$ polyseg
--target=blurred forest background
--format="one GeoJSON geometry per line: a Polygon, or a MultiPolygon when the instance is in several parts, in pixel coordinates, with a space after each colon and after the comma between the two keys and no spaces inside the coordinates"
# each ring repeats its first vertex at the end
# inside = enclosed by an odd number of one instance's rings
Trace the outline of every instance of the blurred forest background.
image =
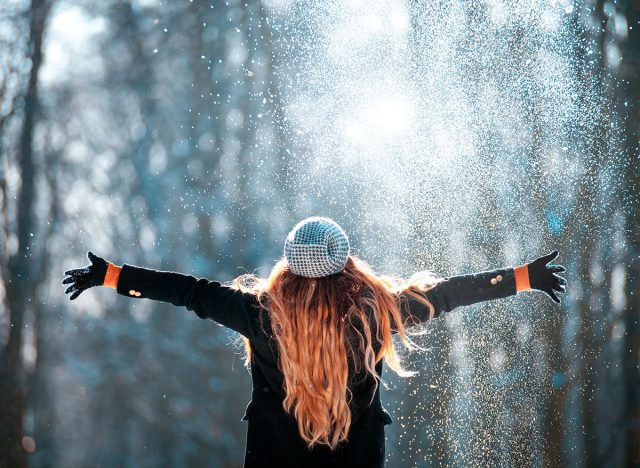
{"type": "Polygon", "coordinates": [[[640,466],[640,163],[638,147],[640,124],[640,3],[628,0],[345,1],[219,0],[4,0],[0,5],[0,271],[0,466],[82,467],[241,466],[246,425],[241,419],[252,386],[233,332],[165,304],[132,300],[96,287],[69,303],[60,284],[64,270],[85,265],[87,249],[110,260],[226,280],[249,270],[264,275],[281,254],[285,234],[300,218],[316,214],[334,217],[349,233],[355,250],[380,272],[406,276],[417,269],[429,269],[441,276],[519,265],[557,247],[570,286],[560,307],[536,292],[457,310],[427,325],[416,340],[430,350],[406,357],[419,376],[404,380],[385,373],[389,386],[382,397],[395,422],[387,428],[387,466],[640,466]]]}

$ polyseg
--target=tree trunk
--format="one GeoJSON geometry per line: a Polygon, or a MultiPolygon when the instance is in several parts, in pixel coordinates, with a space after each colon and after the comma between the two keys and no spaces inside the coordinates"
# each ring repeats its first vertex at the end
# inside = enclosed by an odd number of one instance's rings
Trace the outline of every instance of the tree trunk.
{"type": "Polygon", "coordinates": [[[29,54],[32,64],[24,100],[24,114],[19,144],[18,162],[21,179],[21,185],[17,200],[17,226],[18,252],[6,261],[7,269],[3,276],[6,291],[5,306],[9,315],[10,325],[8,340],[0,351],[0,419],[0,467],[19,467],[26,466],[26,453],[22,445],[23,431],[23,421],[26,405],[25,377],[21,359],[22,335],[25,311],[35,286],[32,281],[31,234],[34,230],[34,213],[35,199],[34,184],[35,172],[32,143],[38,110],[38,74],[42,60],[42,41],[50,4],[45,0],[33,0],[31,7],[29,54]]]}

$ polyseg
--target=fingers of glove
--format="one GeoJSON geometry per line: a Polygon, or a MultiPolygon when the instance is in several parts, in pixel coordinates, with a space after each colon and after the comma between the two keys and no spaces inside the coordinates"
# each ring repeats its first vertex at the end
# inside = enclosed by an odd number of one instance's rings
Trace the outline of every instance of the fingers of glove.
{"type": "Polygon", "coordinates": [[[559,304],[560,303],[560,299],[559,298],[554,291],[550,289],[547,289],[543,292],[546,292],[553,301],[559,304]]]}
{"type": "Polygon", "coordinates": [[[64,278],[63,284],[77,285],[80,288],[85,289],[90,286],[89,281],[90,277],[86,275],[82,275],[80,276],[64,278]]]}
{"type": "Polygon", "coordinates": [[[75,282],[75,279],[73,277],[67,276],[69,277],[64,278],[61,284],[69,284],[75,282]]]}
{"type": "Polygon", "coordinates": [[[77,290],[80,289],[80,288],[77,283],[74,283],[66,289],[64,291],[65,294],[69,294],[69,293],[77,290]]]}
{"type": "Polygon", "coordinates": [[[563,285],[567,285],[567,281],[565,278],[554,273],[552,276],[554,277],[559,284],[563,285]]]}
{"type": "Polygon", "coordinates": [[[554,273],[558,273],[565,272],[566,270],[566,268],[564,266],[560,265],[548,265],[546,269],[554,273]]]}
{"type": "Polygon", "coordinates": [[[73,293],[70,297],[70,300],[74,300],[85,290],[83,289],[79,289],[73,293]]]}
{"type": "Polygon", "coordinates": [[[93,264],[102,260],[102,258],[94,254],[93,252],[89,251],[87,252],[87,256],[92,263],[93,264]]]}
{"type": "Polygon", "coordinates": [[[558,292],[565,293],[566,291],[566,286],[558,284],[555,284],[552,288],[553,290],[558,292]]]}
{"type": "Polygon", "coordinates": [[[557,250],[554,250],[554,251],[544,256],[539,259],[540,260],[545,264],[549,263],[549,262],[557,257],[559,253],[557,250]]]}
{"type": "Polygon", "coordinates": [[[64,275],[69,275],[75,277],[82,275],[88,274],[90,272],[89,267],[82,267],[84,268],[73,269],[65,271],[64,275]]]}

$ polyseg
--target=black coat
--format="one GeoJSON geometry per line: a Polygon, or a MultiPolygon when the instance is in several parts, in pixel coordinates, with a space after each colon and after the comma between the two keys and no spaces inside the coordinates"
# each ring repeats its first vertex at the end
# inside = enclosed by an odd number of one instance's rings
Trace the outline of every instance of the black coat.
{"type": "MultiPolygon", "coordinates": [[[[204,319],[209,318],[249,338],[253,356],[251,371],[253,385],[252,398],[242,419],[248,420],[245,467],[275,466],[286,467],[341,466],[350,467],[374,467],[383,465],[385,450],[384,426],[393,421],[381,404],[379,388],[372,379],[359,379],[357,375],[350,378],[350,388],[353,394],[352,408],[352,423],[347,441],[333,451],[323,446],[309,450],[299,435],[295,419],[282,409],[284,375],[277,369],[277,348],[271,336],[268,315],[259,306],[253,295],[241,292],[218,282],[179,273],[153,270],[125,264],[120,273],[117,292],[132,298],[145,298],[162,301],[185,307],[204,319]],[[373,404],[369,404],[373,392],[373,404]]],[[[517,294],[513,267],[496,270],[445,278],[426,295],[435,308],[436,317],[457,307],[517,294]]],[[[420,323],[429,319],[428,310],[415,300],[409,300],[409,311],[414,317],[407,325],[420,323]]],[[[376,367],[377,373],[382,374],[382,361],[376,367]]]]}

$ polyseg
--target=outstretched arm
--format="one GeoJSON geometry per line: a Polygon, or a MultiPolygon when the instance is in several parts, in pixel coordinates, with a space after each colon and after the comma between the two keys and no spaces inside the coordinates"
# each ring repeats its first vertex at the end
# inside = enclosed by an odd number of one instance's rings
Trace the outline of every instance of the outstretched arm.
{"type": "Polygon", "coordinates": [[[547,264],[558,256],[558,252],[554,251],[529,263],[513,268],[505,268],[464,275],[443,278],[431,289],[424,294],[434,308],[434,316],[429,318],[429,310],[421,303],[414,299],[407,296],[410,314],[414,317],[408,325],[415,324],[437,317],[443,312],[447,312],[459,307],[495,299],[505,298],[523,291],[538,290],[545,292],[554,302],[561,303],[557,293],[564,293],[567,282],[559,273],[566,271],[562,265],[547,264]]]}
{"type": "Polygon", "coordinates": [[[146,298],[170,303],[176,306],[183,306],[203,319],[209,318],[240,333],[249,338],[253,338],[259,331],[260,327],[258,318],[259,306],[255,296],[224,285],[219,282],[175,272],[154,270],[126,264],[120,267],[108,262],[89,251],[88,254],[91,264],[83,268],[65,271],[69,276],[63,280],[62,284],[71,284],[65,292],[71,295],[69,299],[73,300],[86,289],[95,286],[106,286],[116,289],[119,294],[134,298],[146,298]]]}

